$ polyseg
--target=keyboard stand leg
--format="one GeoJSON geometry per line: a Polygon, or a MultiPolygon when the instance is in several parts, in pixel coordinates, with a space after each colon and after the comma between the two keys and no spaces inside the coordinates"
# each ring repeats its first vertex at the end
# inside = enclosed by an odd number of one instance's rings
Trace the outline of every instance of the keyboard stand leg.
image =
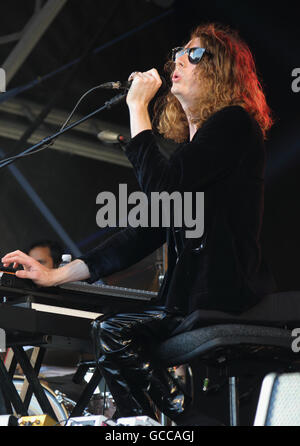
{"type": "Polygon", "coordinates": [[[13,378],[14,375],[16,371],[17,363],[13,350],[10,348],[9,348],[6,355],[5,360],[5,366],[11,378],[13,378]]]}
{"type": "Polygon", "coordinates": [[[72,417],[76,417],[81,416],[84,410],[87,406],[94,392],[94,391],[99,383],[102,376],[100,370],[96,367],[92,377],[84,389],[81,395],[78,400],[76,405],[73,409],[71,413],[70,418],[72,417]]]}
{"type": "Polygon", "coordinates": [[[24,416],[28,415],[27,411],[17,391],[7,370],[1,359],[0,359],[0,386],[6,402],[6,407],[8,410],[7,402],[11,403],[14,408],[15,412],[19,415],[23,415],[24,416]]]}
{"type": "MultiPolygon", "coordinates": [[[[0,388],[0,415],[12,414],[13,413],[13,409],[11,403],[1,389],[1,386],[0,388]]],[[[9,349],[5,352],[7,353],[0,353],[0,358],[3,362],[5,364],[9,349]]]]}
{"type": "Polygon", "coordinates": [[[12,413],[12,409],[10,404],[7,401],[0,387],[0,415],[6,415],[12,413]]]}
{"type": "Polygon", "coordinates": [[[17,361],[14,355],[10,365],[8,369],[8,372],[11,378],[13,378],[16,373],[17,363],[17,361]]]}
{"type": "MultiPolygon", "coordinates": [[[[37,376],[39,375],[40,368],[45,354],[45,349],[41,347],[35,347],[31,355],[30,361],[31,365],[37,376]]],[[[29,386],[29,383],[26,377],[25,377],[20,394],[20,396],[26,408],[28,409],[30,402],[32,397],[33,391],[31,386],[29,386]]]]}
{"type": "Polygon", "coordinates": [[[22,347],[18,346],[13,347],[16,358],[22,369],[24,374],[28,381],[32,391],[36,397],[39,404],[44,414],[48,414],[50,416],[55,420],[58,420],[48,398],[47,397],[40,383],[37,375],[30,362],[28,357],[22,347]]]}

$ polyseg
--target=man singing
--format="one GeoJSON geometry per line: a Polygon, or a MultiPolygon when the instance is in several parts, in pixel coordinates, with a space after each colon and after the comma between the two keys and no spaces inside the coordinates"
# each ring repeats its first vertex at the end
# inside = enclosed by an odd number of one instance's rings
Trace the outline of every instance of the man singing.
{"type": "Polygon", "coordinates": [[[234,31],[215,24],[197,26],[186,45],[173,50],[171,59],[166,65],[173,86],[157,106],[155,120],[159,132],[165,137],[181,143],[168,161],[158,149],[147,107],[162,84],[155,68],[143,73],[137,72],[131,75],[132,84],[127,96],[132,138],[126,149],[126,154],[132,165],[142,191],[148,195],[152,192],[205,192],[204,233],[200,238],[187,238],[185,227],[157,228],[125,228],[87,254],[57,270],[50,270],[19,251],[7,254],[2,260],[5,266],[22,264],[25,270],[17,272],[18,277],[29,278],[42,286],[58,285],[68,281],[87,280],[91,282],[126,268],[140,260],[167,242],[168,248],[168,269],[155,307],[140,308],[135,312],[108,314],[93,323],[93,334],[97,349],[98,364],[115,400],[119,416],[147,414],[152,416],[152,401],[164,413],[178,423],[188,401],[166,372],[155,361],[155,345],[170,336],[184,317],[199,309],[218,310],[238,314],[259,302],[265,294],[273,291],[273,283],[261,258],[260,237],[263,209],[265,155],[264,140],[273,122],[262,88],[257,77],[254,61],[249,48],[234,31]]]}

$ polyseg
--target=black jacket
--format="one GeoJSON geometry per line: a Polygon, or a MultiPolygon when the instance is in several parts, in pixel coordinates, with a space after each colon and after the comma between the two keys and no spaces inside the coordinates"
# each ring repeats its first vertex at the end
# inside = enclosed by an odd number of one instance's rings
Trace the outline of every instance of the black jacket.
{"type": "Polygon", "coordinates": [[[126,268],[148,255],[167,241],[168,245],[168,270],[159,293],[158,303],[164,305],[171,311],[178,311],[188,314],[197,309],[211,309],[232,312],[241,312],[254,305],[266,294],[275,290],[273,280],[262,259],[260,244],[260,234],[263,212],[265,152],[262,134],[258,125],[242,107],[231,106],[218,111],[206,121],[194,136],[191,142],[180,145],[168,161],[161,153],[151,130],[142,131],[126,146],[126,153],[133,166],[142,191],[149,195],[154,191],[204,192],[205,211],[204,216],[204,235],[197,239],[185,237],[186,228],[127,228],[117,233],[95,249],[80,258],[88,265],[91,275],[90,282],[126,268]]]}

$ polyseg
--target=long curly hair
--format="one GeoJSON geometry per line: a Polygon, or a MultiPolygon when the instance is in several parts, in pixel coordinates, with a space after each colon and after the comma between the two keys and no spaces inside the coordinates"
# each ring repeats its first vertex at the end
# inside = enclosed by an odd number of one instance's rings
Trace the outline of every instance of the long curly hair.
{"type": "MultiPolygon", "coordinates": [[[[254,59],[248,46],[240,37],[237,31],[215,23],[210,23],[197,27],[191,34],[191,39],[200,37],[201,45],[208,50],[210,54],[205,53],[196,69],[199,74],[199,87],[201,82],[201,91],[206,93],[202,95],[196,110],[190,110],[193,121],[198,128],[215,112],[227,106],[234,105],[239,105],[245,108],[248,113],[253,116],[258,123],[265,139],[267,132],[273,124],[272,113],[266,101],[265,95],[257,74],[254,59]]],[[[179,142],[187,140],[189,136],[189,128],[186,115],[177,98],[170,91],[158,99],[154,107],[154,124],[159,132],[166,138],[179,142]]],[[[165,70],[171,78],[175,67],[175,63],[170,60],[165,65],[165,70]]]]}

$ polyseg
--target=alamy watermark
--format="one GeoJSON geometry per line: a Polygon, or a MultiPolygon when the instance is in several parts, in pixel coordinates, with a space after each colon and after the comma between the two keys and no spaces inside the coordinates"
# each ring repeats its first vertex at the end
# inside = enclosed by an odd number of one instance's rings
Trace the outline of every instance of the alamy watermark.
{"type": "Polygon", "coordinates": [[[185,228],[185,238],[198,238],[202,236],[204,232],[204,192],[180,192],[176,191],[169,193],[165,191],[161,192],[151,192],[149,197],[143,192],[139,191],[133,192],[128,196],[127,184],[119,184],[119,195],[118,199],[112,192],[105,191],[98,194],[96,199],[96,203],[102,205],[96,215],[96,221],[98,226],[102,228],[109,227],[149,227],[153,228],[158,227],[166,227],[185,228]],[[128,210],[128,205],[135,205],[128,210]]]}
{"type": "Polygon", "coordinates": [[[299,353],[300,351],[300,328],[295,328],[294,330],[293,328],[291,335],[295,338],[292,343],[291,347],[293,352],[295,353],[299,353]]]}
{"type": "Polygon", "coordinates": [[[5,330],[0,328],[0,352],[5,352],[6,350],[6,335],[5,330]]]}
{"type": "Polygon", "coordinates": [[[6,74],[4,69],[2,68],[0,68],[0,93],[5,92],[6,92],[6,74]]]}
{"type": "Polygon", "coordinates": [[[293,92],[296,93],[300,92],[300,68],[294,68],[292,72],[292,77],[296,77],[295,78],[292,83],[291,86],[293,92]]]}

